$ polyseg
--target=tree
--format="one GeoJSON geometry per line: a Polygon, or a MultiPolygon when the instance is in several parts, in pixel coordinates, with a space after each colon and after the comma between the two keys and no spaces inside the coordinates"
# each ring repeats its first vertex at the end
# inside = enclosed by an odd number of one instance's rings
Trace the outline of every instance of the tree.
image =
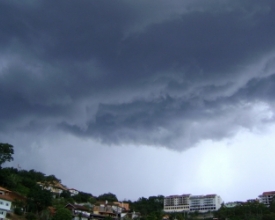
{"type": "Polygon", "coordinates": [[[0,169],[2,165],[2,164],[6,162],[12,161],[13,159],[12,155],[14,154],[13,146],[9,144],[5,143],[0,143],[0,169]]]}
{"type": "Polygon", "coordinates": [[[40,212],[47,207],[52,205],[52,193],[47,190],[43,189],[41,189],[38,185],[31,189],[31,190],[28,195],[28,196],[29,211],[36,212],[34,211],[40,212]]]}
{"type": "Polygon", "coordinates": [[[118,201],[118,200],[115,194],[108,192],[110,193],[106,193],[98,196],[98,200],[101,201],[106,201],[106,200],[110,202],[113,202],[118,201]]]}
{"type": "Polygon", "coordinates": [[[57,210],[56,213],[52,219],[53,220],[70,220],[72,219],[72,215],[70,211],[68,209],[64,208],[61,208],[57,210]]]}

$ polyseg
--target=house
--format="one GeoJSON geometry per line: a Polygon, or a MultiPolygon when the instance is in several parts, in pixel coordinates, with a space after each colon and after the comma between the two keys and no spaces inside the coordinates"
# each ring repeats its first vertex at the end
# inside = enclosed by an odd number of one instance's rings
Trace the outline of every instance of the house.
{"type": "Polygon", "coordinates": [[[71,196],[74,196],[79,194],[79,191],[73,188],[67,190],[70,192],[71,196]]]}
{"type": "Polygon", "coordinates": [[[120,219],[137,219],[141,217],[141,214],[138,212],[134,212],[136,211],[132,212],[122,213],[121,212],[120,219]]]}
{"type": "Polygon", "coordinates": [[[70,204],[68,204],[64,207],[68,209],[72,212],[73,220],[79,220],[81,217],[81,220],[89,220],[90,218],[91,212],[87,207],[79,205],[68,203],[70,204]]]}
{"type": "Polygon", "coordinates": [[[10,192],[12,192],[2,187],[0,187],[0,220],[4,220],[6,217],[7,213],[11,211],[12,202],[12,198],[10,196],[10,192]]]}
{"type": "Polygon", "coordinates": [[[0,187],[0,220],[5,219],[7,213],[12,212],[15,207],[14,203],[12,202],[19,201],[23,202],[23,204],[26,203],[26,198],[23,196],[15,192],[13,192],[9,190],[2,187],[0,187]]]}
{"type": "Polygon", "coordinates": [[[60,195],[63,191],[67,191],[68,189],[63,185],[59,182],[58,181],[54,181],[52,182],[37,182],[38,185],[43,189],[50,191],[52,194],[53,192],[53,197],[55,198],[60,196],[60,195]]]}
{"type": "Polygon", "coordinates": [[[129,203],[119,202],[113,202],[113,204],[118,206],[122,208],[123,210],[128,212],[130,209],[129,203]]]}
{"type": "Polygon", "coordinates": [[[103,204],[97,205],[93,207],[93,213],[97,215],[101,215],[101,216],[114,218],[119,217],[117,216],[121,213],[122,209],[119,207],[114,205],[108,204],[104,203],[106,204],[103,204]]]}

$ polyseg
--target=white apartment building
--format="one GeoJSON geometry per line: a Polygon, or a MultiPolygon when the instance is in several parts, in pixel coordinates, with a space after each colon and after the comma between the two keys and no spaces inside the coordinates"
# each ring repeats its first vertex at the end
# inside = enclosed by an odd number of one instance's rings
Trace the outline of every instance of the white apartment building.
{"type": "Polygon", "coordinates": [[[201,212],[215,211],[219,209],[221,206],[222,202],[221,197],[215,194],[208,194],[210,195],[196,196],[190,196],[190,211],[192,212],[196,211],[201,212]]]}
{"type": "Polygon", "coordinates": [[[269,206],[272,200],[275,195],[275,191],[271,191],[267,192],[263,192],[262,195],[259,195],[259,201],[267,206],[269,206]]]}
{"type": "Polygon", "coordinates": [[[172,195],[164,198],[164,211],[167,212],[188,212],[190,208],[189,207],[189,200],[190,194],[185,194],[181,195],[172,195]]]}
{"type": "Polygon", "coordinates": [[[202,212],[215,211],[219,209],[221,207],[222,201],[221,197],[215,194],[193,196],[190,194],[185,194],[183,195],[179,195],[169,196],[164,198],[164,211],[167,212],[196,212],[194,211],[202,212]]]}

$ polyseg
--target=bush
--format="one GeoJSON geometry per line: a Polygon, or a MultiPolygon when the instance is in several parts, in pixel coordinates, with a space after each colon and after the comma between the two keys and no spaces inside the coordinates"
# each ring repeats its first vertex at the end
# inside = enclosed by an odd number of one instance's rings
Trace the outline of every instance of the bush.
{"type": "Polygon", "coordinates": [[[26,219],[29,220],[36,220],[37,219],[35,214],[33,213],[27,213],[25,216],[26,219]]]}
{"type": "Polygon", "coordinates": [[[17,207],[14,209],[14,213],[17,215],[21,215],[19,216],[23,215],[23,213],[22,208],[17,207]]]}

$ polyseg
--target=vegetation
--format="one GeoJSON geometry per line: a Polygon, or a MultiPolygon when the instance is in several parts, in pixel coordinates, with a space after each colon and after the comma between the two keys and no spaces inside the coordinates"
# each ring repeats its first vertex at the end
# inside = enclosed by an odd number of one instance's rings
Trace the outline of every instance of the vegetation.
{"type": "Polygon", "coordinates": [[[13,156],[12,156],[14,153],[13,146],[9,144],[5,143],[0,143],[0,170],[2,165],[2,164],[6,162],[12,161],[13,160],[13,156]]]}
{"type": "Polygon", "coordinates": [[[269,206],[271,207],[267,207],[263,204],[257,201],[251,201],[249,202],[243,203],[238,205],[234,207],[229,208],[223,205],[222,206],[215,214],[216,217],[220,219],[241,220],[275,220],[275,214],[274,210],[275,206],[275,201],[269,206]]]}
{"type": "Polygon", "coordinates": [[[106,193],[98,196],[98,200],[101,201],[103,201],[114,202],[119,200],[117,198],[116,195],[113,194],[109,192],[110,193],[106,193]]]}
{"type": "Polygon", "coordinates": [[[56,213],[52,219],[53,220],[70,220],[72,219],[72,215],[70,211],[67,209],[63,207],[64,208],[61,208],[57,209],[56,213]]]}
{"type": "Polygon", "coordinates": [[[155,220],[162,219],[163,213],[163,204],[164,196],[160,195],[158,196],[152,196],[147,199],[147,198],[142,197],[137,200],[138,201],[132,202],[130,200],[126,201],[123,201],[129,203],[131,208],[131,211],[140,212],[144,219],[153,220],[155,220]]]}

